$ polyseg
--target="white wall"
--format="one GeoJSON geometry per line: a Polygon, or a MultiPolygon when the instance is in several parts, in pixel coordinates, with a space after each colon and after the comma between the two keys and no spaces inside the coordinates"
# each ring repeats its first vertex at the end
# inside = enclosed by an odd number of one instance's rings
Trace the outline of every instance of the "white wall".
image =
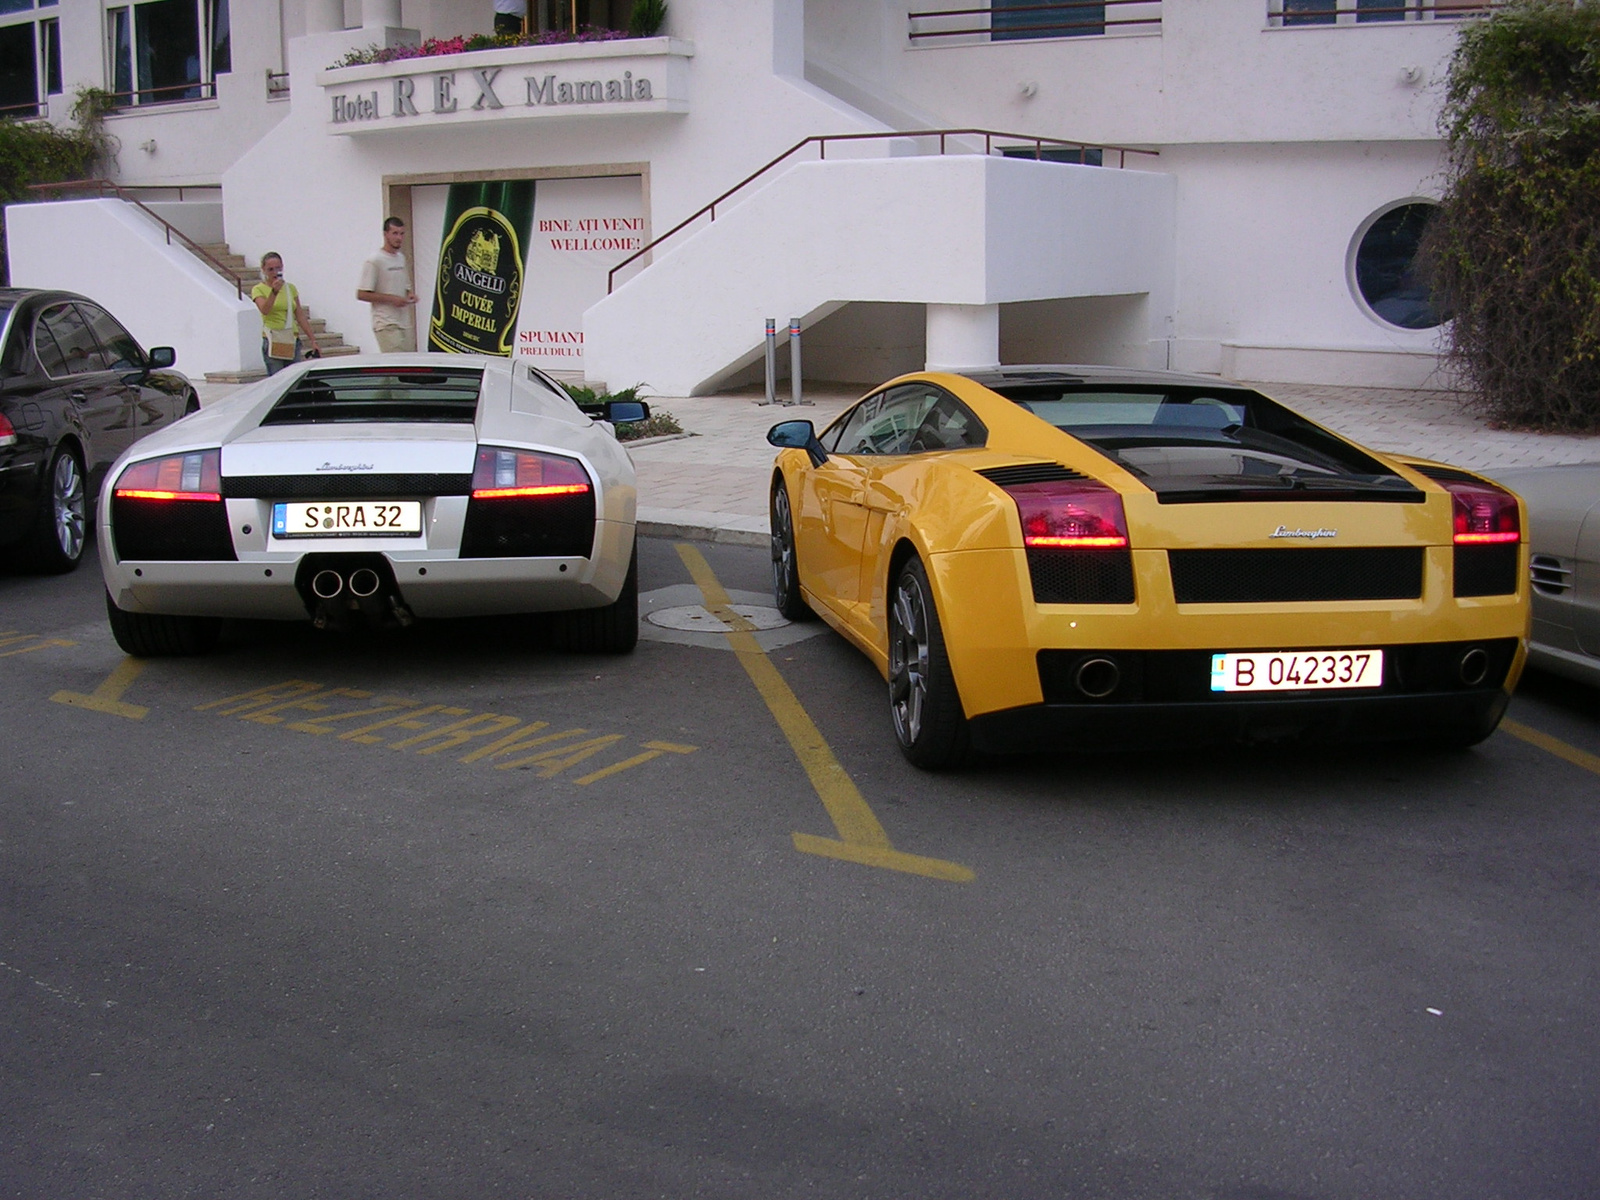
{"type": "Polygon", "coordinates": [[[144,346],[169,345],[178,350],[178,368],[196,380],[209,371],[235,371],[260,364],[260,315],[254,306],[184,248],[167,245],[162,228],[132,206],[114,198],[6,206],[11,278],[16,287],[64,289],[84,294],[108,308],[144,346]]]}
{"type": "Polygon", "coordinates": [[[1144,337],[1163,336],[1172,296],[1172,181],[1161,174],[1044,163],[977,155],[802,162],[692,236],[585,313],[586,374],[602,380],[643,380],[661,395],[711,390],[761,353],[763,317],[812,316],[853,301],[987,305],[1061,297],[1152,293],[1157,327],[1144,337]]]}
{"type": "Polygon", "coordinates": [[[478,128],[464,127],[349,136],[332,135],[326,129],[328,106],[316,78],[348,49],[374,41],[371,29],[312,35],[290,42],[290,68],[295,84],[290,114],[223,175],[228,237],[233,249],[251,260],[270,247],[285,253],[287,274],[330,325],[367,350],[375,349],[368,308],[353,298],[361,260],[379,246],[384,207],[383,179],[433,172],[499,171],[510,167],[603,168],[620,163],[648,163],[647,210],[651,231],[662,232],[784,149],[814,132],[855,132],[877,126],[799,78],[799,0],[673,0],[668,29],[692,37],[689,113],[639,116],[589,116],[478,128]],[[775,63],[784,30],[793,62],[775,63]]]}
{"type": "Polygon", "coordinates": [[[806,0],[806,55],[815,79],[826,73],[880,94],[903,109],[932,113],[948,126],[966,125],[1064,138],[1141,145],[1188,142],[1433,139],[1445,68],[1461,22],[1410,22],[1268,29],[1266,0],[1163,0],[1159,32],[1092,37],[998,41],[965,46],[908,40],[907,9],[959,8],[979,5],[904,4],[903,0],[806,0]],[[1406,65],[1422,68],[1418,82],[1401,80],[1406,65]],[[1038,85],[1032,96],[1021,94],[1025,81],[1038,85]]]}

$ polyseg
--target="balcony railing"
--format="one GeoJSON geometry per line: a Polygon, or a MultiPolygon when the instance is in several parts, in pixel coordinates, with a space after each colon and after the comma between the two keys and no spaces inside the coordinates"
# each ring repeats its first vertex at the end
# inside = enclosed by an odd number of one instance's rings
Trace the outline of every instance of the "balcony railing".
{"type": "Polygon", "coordinates": [[[1481,17],[1503,6],[1501,0],[1269,0],[1268,27],[1282,28],[1467,19],[1481,17]]]}
{"type": "Polygon", "coordinates": [[[215,81],[188,83],[111,93],[116,111],[126,111],[155,105],[172,104],[215,99],[216,95],[215,81]]]}
{"type": "Polygon", "coordinates": [[[1059,0],[1053,3],[996,3],[979,7],[916,11],[908,13],[908,35],[912,44],[947,44],[952,42],[997,41],[1095,36],[1131,32],[1159,32],[1162,21],[1160,0],[1059,0]]]}
{"type": "Polygon", "coordinates": [[[288,71],[274,72],[269,67],[266,71],[266,96],[268,100],[284,100],[290,98],[290,79],[288,71]]]}

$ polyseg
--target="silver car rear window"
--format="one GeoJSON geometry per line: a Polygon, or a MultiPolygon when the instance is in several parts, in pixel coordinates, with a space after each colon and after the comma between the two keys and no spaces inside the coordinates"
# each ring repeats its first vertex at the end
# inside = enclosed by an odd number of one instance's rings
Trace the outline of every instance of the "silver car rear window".
{"type": "Polygon", "coordinates": [[[483,370],[455,366],[423,367],[404,366],[313,370],[302,376],[263,419],[262,425],[299,425],[333,423],[474,423],[482,386],[483,370]]]}

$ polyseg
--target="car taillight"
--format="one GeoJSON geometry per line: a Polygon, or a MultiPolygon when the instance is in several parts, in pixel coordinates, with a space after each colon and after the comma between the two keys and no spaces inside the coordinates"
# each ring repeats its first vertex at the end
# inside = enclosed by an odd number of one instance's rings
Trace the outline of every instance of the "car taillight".
{"type": "Polygon", "coordinates": [[[1003,488],[1018,505],[1025,547],[1032,548],[1103,549],[1126,548],[1130,544],[1121,496],[1106,485],[1084,480],[1016,484],[1003,488]]]}
{"type": "Polygon", "coordinates": [[[479,447],[472,482],[472,498],[478,500],[570,495],[588,492],[591,485],[583,466],[575,460],[548,454],[491,447],[479,447]]]}
{"type": "Polygon", "coordinates": [[[16,444],[18,440],[13,424],[4,414],[0,412],[0,448],[11,446],[16,444]]]}
{"type": "Polygon", "coordinates": [[[1464,480],[1441,480],[1441,484],[1451,493],[1453,508],[1453,540],[1456,545],[1481,545],[1519,542],[1521,536],[1518,504],[1514,496],[1503,490],[1483,482],[1464,480]]]}
{"type": "Polygon", "coordinates": [[[596,523],[596,494],[586,469],[579,460],[546,453],[487,446],[479,446],[459,554],[463,558],[502,557],[586,557],[592,552],[596,523]]]}
{"type": "Polygon", "coordinates": [[[117,498],[156,501],[222,501],[220,477],[220,451],[215,449],[147,460],[129,465],[118,478],[114,493],[117,498]]]}
{"type": "Polygon", "coordinates": [[[115,480],[110,507],[113,542],[118,560],[165,561],[237,561],[222,492],[219,449],[213,449],[144,460],[128,465],[115,480]]]}

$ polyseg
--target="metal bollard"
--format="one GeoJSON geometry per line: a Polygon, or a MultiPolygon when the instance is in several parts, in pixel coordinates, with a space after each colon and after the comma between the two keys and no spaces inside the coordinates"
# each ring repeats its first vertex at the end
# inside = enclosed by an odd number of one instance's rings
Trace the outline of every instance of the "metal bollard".
{"type": "Polygon", "coordinates": [[[772,406],[777,404],[776,391],[776,336],[775,329],[776,323],[774,318],[766,318],[765,324],[765,399],[760,406],[772,406]]]}
{"type": "Polygon", "coordinates": [[[792,317],[789,326],[791,373],[791,395],[790,405],[808,405],[813,403],[802,398],[801,335],[801,322],[799,317],[792,317]]]}

